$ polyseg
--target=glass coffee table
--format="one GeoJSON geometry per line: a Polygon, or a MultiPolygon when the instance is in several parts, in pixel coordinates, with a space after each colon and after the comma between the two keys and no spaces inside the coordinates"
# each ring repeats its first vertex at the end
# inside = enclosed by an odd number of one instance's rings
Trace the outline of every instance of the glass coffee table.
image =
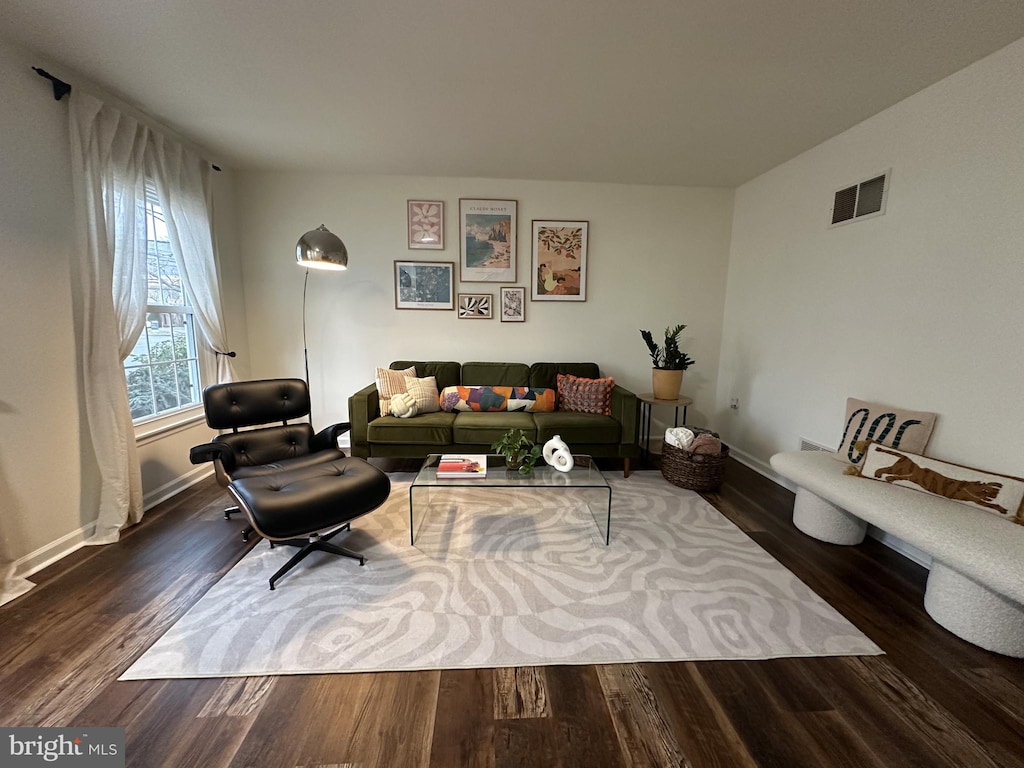
{"type": "Polygon", "coordinates": [[[585,491],[583,498],[595,497],[596,501],[586,503],[607,546],[610,542],[611,487],[590,456],[574,455],[574,468],[568,472],[560,472],[540,460],[531,473],[526,475],[506,468],[504,457],[500,455],[487,455],[487,472],[485,477],[451,478],[437,478],[437,467],[441,454],[429,454],[409,489],[410,544],[415,544],[415,515],[431,505],[431,498],[464,488],[507,489],[520,489],[526,492],[546,494],[575,489],[585,491]]]}

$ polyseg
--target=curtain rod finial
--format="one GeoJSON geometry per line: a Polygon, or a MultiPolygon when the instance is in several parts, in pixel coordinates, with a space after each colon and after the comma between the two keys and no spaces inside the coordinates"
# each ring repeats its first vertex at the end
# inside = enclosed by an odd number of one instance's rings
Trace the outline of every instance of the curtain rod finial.
{"type": "Polygon", "coordinates": [[[63,97],[71,92],[71,85],[57,78],[41,68],[35,67],[31,68],[40,76],[51,81],[55,100],[60,101],[63,97]]]}

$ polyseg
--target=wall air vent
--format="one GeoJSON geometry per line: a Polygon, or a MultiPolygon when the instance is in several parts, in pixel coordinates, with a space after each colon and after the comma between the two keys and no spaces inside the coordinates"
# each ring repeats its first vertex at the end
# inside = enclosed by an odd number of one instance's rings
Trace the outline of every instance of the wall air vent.
{"type": "Polygon", "coordinates": [[[854,185],[835,191],[832,213],[831,225],[835,226],[868,217],[884,214],[891,170],[854,185]]]}
{"type": "Polygon", "coordinates": [[[800,438],[800,451],[822,452],[835,453],[835,449],[829,448],[810,441],[804,438],[800,438]]]}

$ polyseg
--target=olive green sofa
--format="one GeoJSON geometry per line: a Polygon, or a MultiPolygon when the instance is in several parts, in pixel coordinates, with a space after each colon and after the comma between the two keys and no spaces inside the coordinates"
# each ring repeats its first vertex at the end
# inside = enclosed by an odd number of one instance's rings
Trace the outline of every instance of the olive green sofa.
{"type": "MultiPolygon", "coordinates": [[[[562,411],[543,413],[513,412],[442,412],[421,414],[410,418],[381,416],[376,384],[370,384],[349,398],[351,455],[366,458],[402,457],[407,458],[425,457],[429,453],[471,452],[488,453],[492,444],[508,429],[519,428],[540,445],[558,434],[576,454],[624,459],[624,476],[629,475],[630,459],[638,456],[638,403],[635,395],[621,386],[615,386],[612,393],[612,412],[610,416],[562,411]]],[[[596,363],[535,363],[531,365],[501,362],[395,361],[390,367],[399,371],[415,365],[417,377],[435,376],[439,391],[448,386],[523,386],[556,388],[558,373],[588,378],[601,377],[596,363]]]]}

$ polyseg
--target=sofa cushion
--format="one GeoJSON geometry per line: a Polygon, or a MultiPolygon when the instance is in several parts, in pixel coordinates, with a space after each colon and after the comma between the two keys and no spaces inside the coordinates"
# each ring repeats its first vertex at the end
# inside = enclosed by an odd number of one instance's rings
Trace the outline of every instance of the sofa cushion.
{"type": "Polygon", "coordinates": [[[582,362],[580,363],[535,363],[530,367],[529,386],[536,387],[557,388],[557,374],[568,374],[584,378],[597,378],[601,375],[597,363],[582,362]]]}
{"type": "Polygon", "coordinates": [[[369,443],[421,445],[447,445],[452,443],[452,428],[455,418],[453,413],[438,413],[422,414],[406,419],[389,416],[377,418],[368,424],[367,439],[369,443]]]}
{"type": "Polygon", "coordinates": [[[404,369],[394,369],[376,368],[376,384],[379,395],[380,416],[390,415],[390,400],[396,394],[407,392],[406,380],[410,376],[415,375],[415,368],[411,366],[404,369]]]}
{"type": "Polygon", "coordinates": [[[558,409],[572,412],[595,413],[610,416],[612,411],[611,406],[611,394],[615,384],[613,377],[600,378],[594,379],[578,377],[570,374],[557,374],[557,391],[558,409]]]}
{"type": "Polygon", "coordinates": [[[420,378],[434,376],[439,390],[445,387],[461,383],[461,363],[452,361],[394,361],[390,367],[397,370],[405,369],[411,366],[415,368],[415,375],[420,378]]]}
{"type": "Polygon", "coordinates": [[[438,390],[434,376],[429,376],[422,378],[406,377],[407,393],[413,397],[418,407],[418,413],[432,413],[441,410],[438,390]]]}
{"type": "Polygon", "coordinates": [[[621,424],[613,417],[597,414],[556,411],[551,413],[538,413],[532,415],[536,424],[537,442],[541,444],[558,434],[575,453],[575,444],[612,444],[619,443],[621,438],[621,424]]]}
{"type": "Polygon", "coordinates": [[[536,428],[533,414],[518,412],[493,412],[489,413],[469,412],[460,412],[456,415],[453,429],[454,441],[459,444],[490,445],[495,442],[509,429],[522,429],[530,439],[536,440],[536,428]]]}
{"type": "Polygon", "coordinates": [[[488,362],[467,362],[462,365],[462,379],[460,383],[467,386],[478,386],[482,385],[497,386],[528,386],[530,369],[527,365],[520,363],[488,362]]]}
{"type": "Polygon", "coordinates": [[[475,386],[446,387],[440,394],[440,409],[446,411],[502,412],[507,411],[542,412],[555,410],[556,390],[523,387],[475,386]]]}

